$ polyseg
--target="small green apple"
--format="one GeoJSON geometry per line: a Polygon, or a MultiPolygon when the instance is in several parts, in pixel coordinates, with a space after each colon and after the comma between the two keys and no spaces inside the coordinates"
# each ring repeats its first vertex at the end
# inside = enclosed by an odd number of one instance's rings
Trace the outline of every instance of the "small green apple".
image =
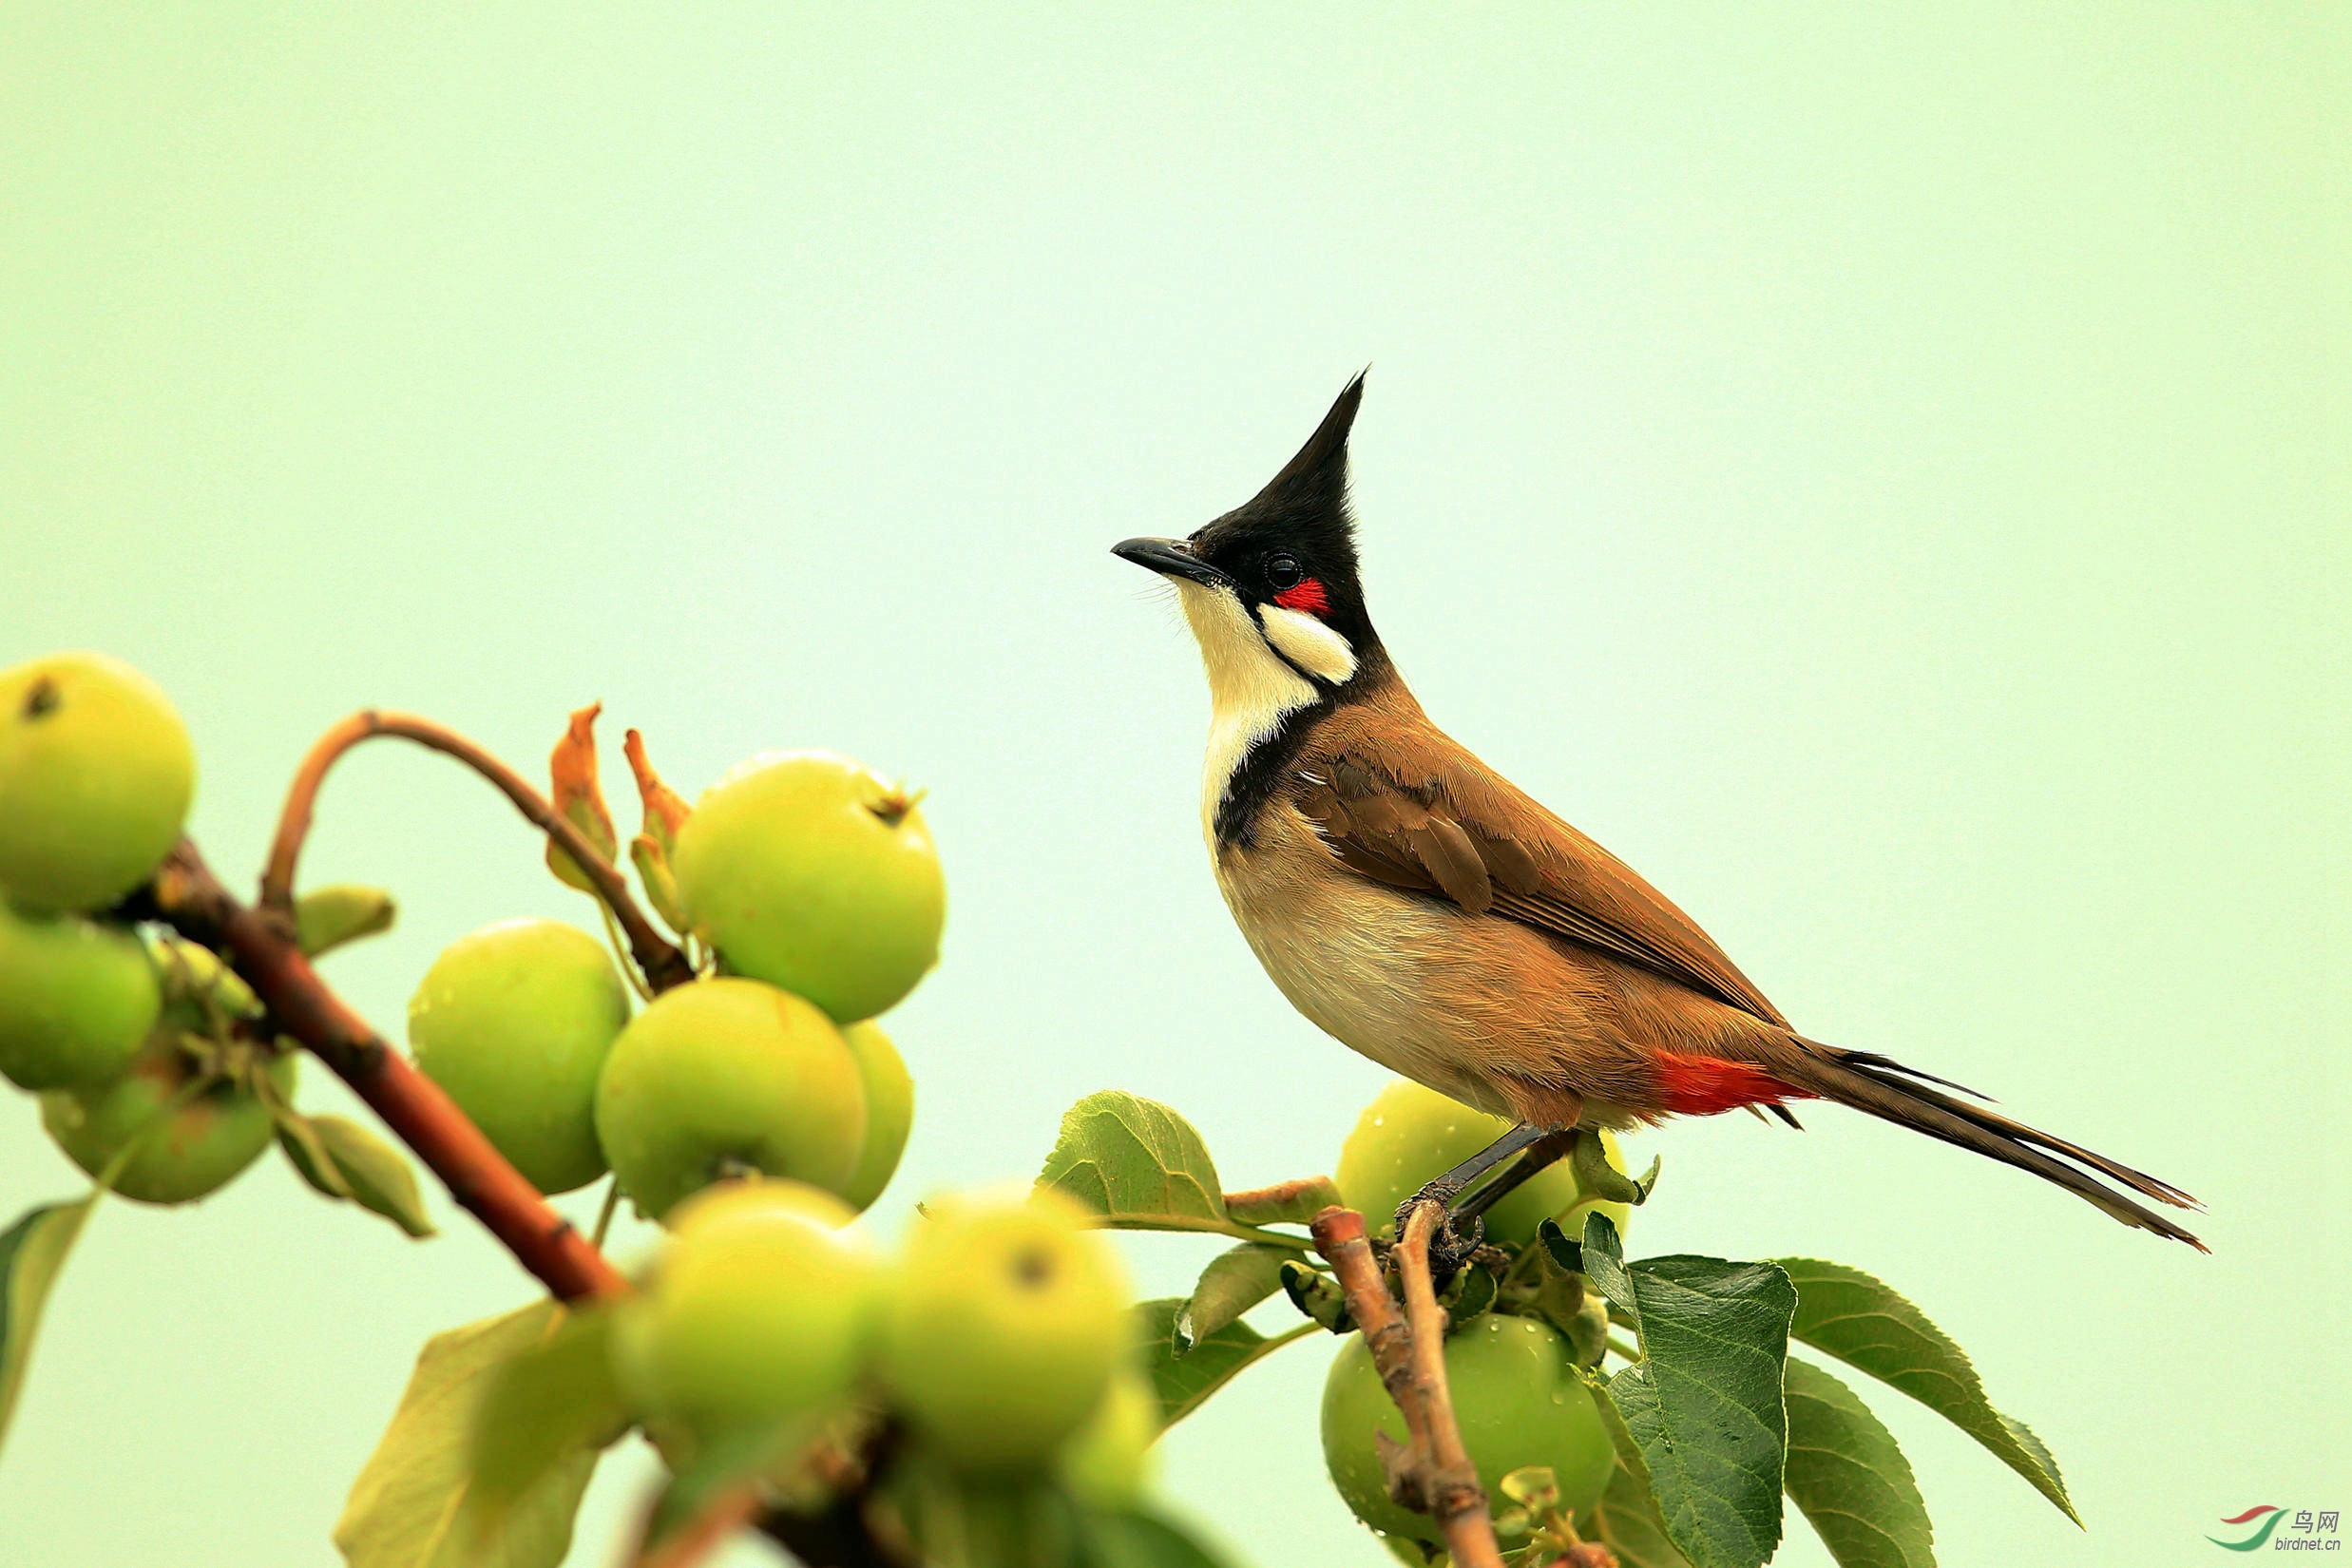
{"type": "Polygon", "coordinates": [[[615,1374],[632,1409],[658,1426],[681,1428],[693,1445],[704,1445],[734,1431],[769,1428],[796,1416],[824,1414],[840,1405],[863,1373],[879,1261],[839,1197],[798,1182],[753,1179],[719,1184],[679,1203],[644,1290],[621,1305],[615,1328],[615,1374]]]}
{"type": "Polygon", "coordinates": [[[607,1054],[595,1092],[594,1119],[598,1138],[624,1193],[647,1214],[660,1218],[682,1198],[717,1179],[753,1172],[802,1180],[839,1194],[855,1170],[865,1137],[867,1112],[858,1063],[827,1015],[797,996],[752,979],[722,977],[682,985],[660,995],[624,1027],[607,1054]]]}
{"type": "Polygon", "coordinates": [[[1161,1431],[1158,1399],[1150,1379],[1130,1366],[1118,1368],[1098,1405],[1061,1448],[1056,1466],[1064,1486],[1082,1505],[1112,1511],[1134,1506],[1145,1489],[1154,1470],[1152,1447],[1161,1431]]]}
{"type": "Polygon", "coordinates": [[[545,1193],[569,1192],[596,1178],[608,1168],[593,1123],[596,1088],[605,1056],[628,1019],[628,993],[603,944],[575,927],[537,918],[493,925],[461,939],[441,952],[409,1002],[409,1040],[419,1068],[437,1082],[527,1179],[545,1193]]]}
{"type": "MultiPolygon", "coordinates": [[[[1425,1184],[1483,1149],[1511,1129],[1510,1121],[1465,1106],[1412,1080],[1398,1079],[1370,1101],[1344,1143],[1334,1178],[1348,1205],[1361,1212],[1378,1233],[1393,1234],[1395,1208],[1425,1184]]],[[[1631,1215],[1628,1205],[1594,1200],[1582,1193],[1569,1165],[1564,1159],[1543,1170],[1485,1213],[1485,1234],[1494,1242],[1532,1242],[1543,1218],[1558,1218],[1573,1239],[1580,1237],[1584,1215],[1570,1212],[1588,1204],[1610,1216],[1624,1235],[1631,1215]]],[[[1620,1171],[1626,1169],[1614,1132],[1599,1133],[1609,1164],[1620,1171]]]]}
{"type": "MultiPolygon", "coordinates": [[[[40,1097],[43,1123],[61,1149],[86,1172],[98,1176],[135,1138],[141,1141],[114,1180],[113,1191],[124,1197],[158,1204],[178,1204],[201,1198],[220,1188],[249,1166],[273,1140],[274,1124],[268,1109],[250,1086],[224,1079],[171,1110],[197,1069],[188,1054],[160,1037],[119,1080],[97,1087],[50,1090],[40,1097]]],[[[291,1099],[296,1080],[298,1058],[291,1052],[274,1057],[264,1069],[281,1098],[291,1099]]]]}
{"type": "Polygon", "coordinates": [[[103,1083],[122,1074],[157,1022],[162,1000],[156,971],[143,946],[129,932],[72,916],[49,917],[19,915],[0,901],[0,1073],[29,1091],[103,1083]]]}
{"type": "Polygon", "coordinates": [[[697,930],[717,950],[729,970],[802,994],[842,1023],[880,1014],[905,997],[937,960],[947,897],[939,861],[922,814],[904,793],[854,762],[829,752],[766,753],[737,767],[703,794],[678,833],[675,867],[678,892],[697,930]]]}
{"type": "Polygon", "coordinates": [[[912,1122],[914,1087],[905,1062],[889,1037],[869,1020],[842,1029],[843,1040],[857,1061],[866,1093],[868,1119],[865,1143],[857,1164],[841,1194],[857,1210],[869,1209],[886,1188],[900,1160],[912,1122]]]}
{"type": "Polygon", "coordinates": [[[102,655],[68,652],[0,671],[0,889],[21,908],[49,912],[86,912],[112,906],[144,881],[178,839],[194,792],[195,757],[188,733],[162,692],[136,669],[102,655]]]}
{"type": "MultiPolygon", "coordinates": [[[[1508,1505],[1498,1487],[1502,1475],[1527,1465],[1551,1466],[1560,1491],[1560,1506],[1580,1518],[1603,1493],[1615,1464],[1614,1448],[1592,1394],[1571,1365],[1566,1339],[1549,1326],[1530,1318],[1489,1312],[1469,1321],[1446,1339],[1444,1355],[1448,1389],[1461,1434],[1492,1507],[1508,1505]]],[[[1439,1544],[1443,1541],[1433,1518],[1405,1509],[1387,1496],[1374,1433],[1379,1431],[1401,1443],[1406,1431],[1360,1334],[1349,1335],[1330,1364],[1321,1405],[1321,1432],[1328,1471],[1342,1499],[1360,1520],[1376,1531],[1439,1544]]]]}
{"type": "Polygon", "coordinates": [[[992,1473],[1038,1468],[1093,1415],[1127,1351],[1126,1294],[1117,1259],[1083,1208],[1062,1194],[1042,1189],[1035,1193],[979,1195],[935,1200],[909,1237],[898,1278],[881,1313],[880,1377],[895,1406],[940,1457],[966,1471],[992,1473]]]}

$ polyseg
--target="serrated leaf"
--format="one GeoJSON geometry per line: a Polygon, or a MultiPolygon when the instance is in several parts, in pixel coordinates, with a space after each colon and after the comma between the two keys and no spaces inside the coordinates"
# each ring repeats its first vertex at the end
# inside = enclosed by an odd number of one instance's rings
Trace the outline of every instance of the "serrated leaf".
{"type": "Polygon", "coordinates": [[[22,1387],[48,1299],[67,1255],[98,1199],[95,1194],[80,1200],[38,1206],[27,1212],[0,1236],[0,1439],[4,1439],[22,1387]]]}
{"type": "Polygon", "coordinates": [[[1180,1220],[1225,1222],[1221,1185],[1204,1141],[1188,1121],[1167,1105],[1120,1091],[1103,1091],[1084,1098],[1064,1114],[1057,1142],[1037,1180],[1061,1189],[1116,1224],[1138,1228],[1186,1228],[1180,1220]]]}
{"type": "Polygon", "coordinates": [[[1620,1568],[1691,1568],[1688,1560],[1673,1544],[1639,1448],[1600,1378],[1587,1377],[1604,1425],[1611,1437],[1616,1462],[1601,1500],[1584,1517],[1573,1520],[1583,1534],[1597,1536],[1618,1556],[1620,1568]]]}
{"type": "Polygon", "coordinates": [[[1462,1269],[1450,1282],[1443,1303],[1448,1318],[1449,1329],[1465,1323],[1490,1309],[1499,1295],[1499,1283],[1494,1274],[1481,1265],[1472,1264],[1462,1269]]]}
{"type": "Polygon", "coordinates": [[[605,1448],[628,1429],[630,1422],[613,1374],[610,1339],[613,1320],[610,1310],[588,1307],[572,1310],[548,1337],[508,1358],[491,1372],[468,1434],[469,1482],[461,1510],[468,1540],[482,1539],[502,1525],[514,1506],[578,1454],[605,1448]]]}
{"type": "Polygon", "coordinates": [[[1696,1568],[1756,1568],[1770,1557],[1782,1534],[1782,1468],[1787,1432],[1781,1376],[1797,1292],[1777,1265],[1676,1255],[1623,1264],[1614,1224],[1598,1214],[1589,1216],[1583,1249],[1588,1278],[1633,1316],[1644,1358],[1608,1381],[1609,1391],[1641,1450],[1670,1537],[1696,1568]]]}
{"type": "Polygon", "coordinates": [[[1797,1287],[1799,1300],[1790,1336],[1889,1384],[1943,1416],[2005,1463],[2070,1518],[2080,1523],[2049,1449],[2026,1426],[1995,1409],[1985,1397],[1979,1377],[1963,1351],[1912,1303],[1880,1280],[1861,1271],[1818,1259],[1786,1258],[1777,1260],[1797,1287]]]}
{"type": "Polygon", "coordinates": [[[1307,1223],[1326,1208],[1344,1205],[1344,1200],[1331,1176],[1316,1176],[1244,1192],[1223,1194],[1223,1206],[1228,1216],[1241,1223],[1260,1225],[1278,1222],[1307,1223]]]}
{"type": "Polygon", "coordinates": [[[1291,1341],[1293,1331],[1269,1338],[1245,1323],[1235,1322],[1198,1339],[1180,1359],[1174,1352],[1174,1324],[1186,1298],[1169,1297],[1138,1303],[1132,1310],[1139,1362],[1152,1380],[1159,1404],[1162,1428],[1176,1424],[1252,1364],[1291,1341]]]}
{"type": "Polygon", "coordinates": [[[1203,1269],[1192,1296],[1175,1317],[1172,1342],[1176,1355],[1186,1355],[1196,1341],[1219,1330],[1283,1288],[1282,1265],[1295,1256],[1286,1250],[1264,1244],[1245,1243],[1217,1255],[1203,1269]]]}
{"type": "Polygon", "coordinates": [[[296,903],[295,917],[297,946],[306,958],[316,958],[350,943],[392,928],[396,917],[396,906],[391,894],[383,889],[357,885],[330,885],[302,894],[296,903]]]}
{"type": "MultiPolygon", "coordinates": [[[[1539,1226],[1538,1238],[1545,1255],[1551,1263],[1565,1272],[1582,1274],[1584,1266],[1581,1242],[1567,1236],[1555,1219],[1545,1218],[1539,1226]]],[[[1588,1210],[1588,1220],[1596,1213],[1588,1210]]]]}
{"type": "Polygon", "coordinates": [[[1931,1523],[1912,1473],[1892,1434],[1845,1384],[1826,1371],[1792,1357],[1784,1368],[1789,1439],[1783,1484],[1842,1568],[1934,1568],[1931,1523]]]}
{"type": "Polygon", "coordinates": [[[427,1342],[393,1416],[352,1489],[333,1539],[352,1568],[557,1568],[569,1547],[575,1515],[598,1457],[592,1449],[570,1456],[507,1508],[497,1529],[479,1540],[458,1527],[472,1479],[471,1434],[495,1375],[510,1359],[546,1343],[567,1316],[562,1305],[545,1301],[436,1335],[427,1342]]]}

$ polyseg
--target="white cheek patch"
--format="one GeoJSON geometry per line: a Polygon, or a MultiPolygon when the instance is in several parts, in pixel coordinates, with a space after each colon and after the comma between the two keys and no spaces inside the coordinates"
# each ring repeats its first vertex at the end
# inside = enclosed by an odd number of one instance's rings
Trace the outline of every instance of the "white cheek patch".
{"type": "Polygon", "coordinates": [[[1341,684],[1352,677],[1357,661],[1348,639],[1312,615],[1269,603],[1258,610],[1267,640],[1292,663],[1329,683],[1341,684]]]}
{"type": "Polygon", "coordinates": [[[1274,733],[1286,714],[1316,701],[1316,689],[1272,651],[1255,621],[1232,591],[1179,579],[1174,580],[1184,613],[1201,650],[1212,696],[1212,724],[1204,768],[1202,804],[1204,832],[1214,845],[1214,814],[1232,777],[1252,747],[1274,733]]]}

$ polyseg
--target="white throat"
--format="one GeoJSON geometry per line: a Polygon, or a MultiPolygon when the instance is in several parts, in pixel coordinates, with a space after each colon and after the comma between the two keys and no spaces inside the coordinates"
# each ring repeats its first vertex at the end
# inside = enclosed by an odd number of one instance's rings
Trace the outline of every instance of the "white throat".
{"type": "Polygon", "coordinates": [[[1336,683],[1351,677],[1357,660],[1346,639],[1310,616],[1268,605],[1264,627],[1231,589],[1175,579],[1180,603],[1201,651],[1212,700],[1212,718],[1203,775],[1201,804],[1203,832],[1214,853],[1216,814],[1236,772],[1256,745],[1275,735],[1284,717],[1317,700],[1318,690],[1269,644],[1270,637],[1300,666],[1336,683]]]}

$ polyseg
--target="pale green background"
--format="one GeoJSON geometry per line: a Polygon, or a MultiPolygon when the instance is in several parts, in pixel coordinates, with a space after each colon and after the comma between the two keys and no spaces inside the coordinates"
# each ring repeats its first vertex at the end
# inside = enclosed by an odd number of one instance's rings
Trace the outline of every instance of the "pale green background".
{"type": "MultiPolygon", "coordinates": [[[[2342,7],[1488,8],[1372,22],[1362,10],[833,13],[716,8],[50,8],[0,10],[0,659],[102,646],[152,670],[185,711],[205,763],[194,831],[241,884],[301,746],[362,702],[427,710],[534,767],[571,705],[600,697],[689,791],[759,746],[830,744],[926,784],[955,901],[943,967],[891,1021],[922,1085],[916,1138],[888,1211],[945,1181],[1032,1172],[1072,1098],[1119,1084],[1182,1106],[1241,1185],[1322,1169],[1381,1075],[1296,1019],[1260,975],[1214,894],[1196,828],[1201,679],[1178,623],[1110,543],[1190,528],[1253,491],[1361,364],[1375,363],[1354,450],[1372,603],[1397,658],[1440,720],[1683,901],[1809,1033],[1911,1060],[2204,1195],[2210,1259],[2125,1230],[2029,1178],[1832,1109],[1797,1136],[1733,1116],[1648,1136],[1667,1171],[1635,1250],[1819,1253],[1881,1272],[1977,1352],[1995,1398],[2051,1442],[2091,1526],[2079,1534],[1992,1460],[1895,1395],[1873,1396],[1917,1464],[1947,1565],[2212,1562],[2203,1532],[2250,1505],[2352,1506],[2352,1381],[2346,1360],[2346,545],[2352,498],[2352,29],[2342,7]]],[[[531,1286],[459,1213],[424,1247],[316,1199],[273,1163],[195,1212],[105,1211],[66,1277],[0,1475],[0,1558],[47,1565],[311,1563],[425,1333],[526,1299],[531,1286]]],[[[442,759],[385,747],[335,777],[307,873],[392,884],[401,930],[329,970],[388,1029],[438,946],[495,917],[585,913],[501,804],[442,759]]],[[[1169,1490],[1257,1562],[1379,1563],[1323,1484],[1312,1431],[1322,1341],[1250,1377],[1167,1442],[1169,1490]]],[[[0,1108],[0,1207],[73,1191],[26,1102],[0,1108]]],[[[574,1560],[601,1563],[653,1472],[637,1451],[606,1464],[574,1560]]],[[[1133,1250],[1143,1287],[1175,1290],[1209,1249],[1173,1240],[1133,1250]]],[[[1826,1560],[1793,1516],[1785,1563],[1826,1560]]]]}

